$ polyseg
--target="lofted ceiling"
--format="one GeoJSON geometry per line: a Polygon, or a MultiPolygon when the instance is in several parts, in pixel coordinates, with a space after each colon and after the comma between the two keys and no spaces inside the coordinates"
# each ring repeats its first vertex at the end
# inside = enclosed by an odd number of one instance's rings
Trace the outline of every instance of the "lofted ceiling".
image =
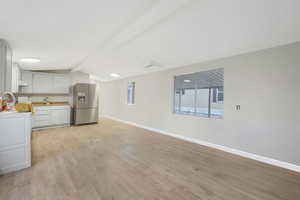
{"type": "Polygon", "coordinates": [[[121,78],[185,65],[258,50],[294,42],[300,41],[300,0],[228,0],[224,1],[214,0],[113,0],[106,1],[100,0],[75,1],[69,0],[29,0],[23,1],[11,0],[0,3],[3,8],[0,14],[0,38],[6,39],[11,45],[14,51],[14,61],[18,62],[22,57],[37,57],[41,59],[40,63],[28,65],[20,63],[23,68],[30,69],[71,69],[86,72],[98,77],[102,80],[113,80],[109,73],[117,73],[121,78]]]}

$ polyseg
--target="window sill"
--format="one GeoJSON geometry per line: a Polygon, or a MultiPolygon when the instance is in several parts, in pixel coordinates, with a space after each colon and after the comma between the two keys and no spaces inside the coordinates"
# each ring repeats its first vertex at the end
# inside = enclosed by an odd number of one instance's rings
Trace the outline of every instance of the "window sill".
{"type": "Polygon", "coordinates": [[[178,112],[174,112],[173,110],[173,114],[177,115],[190,116],[196,117],[198,118],[213,119],[220,120],[224,118],[224,116],[216,116],[216,115],[209,117],[207,115],[203,114],[204,115],[200,114],[190,113],[178,112]]]}

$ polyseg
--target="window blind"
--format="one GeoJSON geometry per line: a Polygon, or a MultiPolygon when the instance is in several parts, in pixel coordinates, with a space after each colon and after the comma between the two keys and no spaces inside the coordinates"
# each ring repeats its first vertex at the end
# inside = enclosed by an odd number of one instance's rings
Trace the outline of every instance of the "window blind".
{"type": "Polygon", "coordinates": [[[194,73],[185,75],[175,76],[175,89],[193,89],[212,88],[223,87],[224,81],[224,69],[222,68],[218,68],[220,69],[215,69],[207,71],[199,72],[194,73]]]}

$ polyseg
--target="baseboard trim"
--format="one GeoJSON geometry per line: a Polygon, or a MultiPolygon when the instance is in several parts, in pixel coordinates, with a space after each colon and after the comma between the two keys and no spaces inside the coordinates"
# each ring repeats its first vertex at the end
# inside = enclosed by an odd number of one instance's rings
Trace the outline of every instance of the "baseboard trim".
{"type": "Polygon", "coordinates": [[[51,126],[37,127],[32,128],[32,130],[37,131],[38,130],[42,130],[54,128],[57,128],[70,127],[70,126],[69,122],[68,124],[54,125],[51,126]]]}
{"type": "Polygon", "coordinates": [[[247,158],[265,163],[279,167],[287,169],[298,172],[300,172],[300,166],[293,164],[287,162],[281,161],[263,156],[239,150],[224,146],[192,138],[171,133],[158,129],[139,124],[133,122],[120,119],[108,115],[104,115],[103,117],[117,121],[131,125],[148,130],[161,134],[173,137],[184,140],[190,142],[210,147],[230,153],[241,156],[247,158]]]}

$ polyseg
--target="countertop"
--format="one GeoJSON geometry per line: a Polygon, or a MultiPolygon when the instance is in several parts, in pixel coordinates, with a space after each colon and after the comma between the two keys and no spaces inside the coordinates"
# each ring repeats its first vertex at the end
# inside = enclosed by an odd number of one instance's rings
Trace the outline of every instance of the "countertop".
{"type": "Polygon", "coordinates": [[[8,111],[3,111],[1,112],[0,113],[0,118],[16,117],[31,117],[32,113],[30,112],[24,112],[8,111]]]}
{"type": "Polygon", "coordinates": [[[51,102],[47,103],[41,102],[34,102],[31,104],[35,107],[39,107],[54,106],[69,106],[71,105],[67,102],[51,102]]]}

